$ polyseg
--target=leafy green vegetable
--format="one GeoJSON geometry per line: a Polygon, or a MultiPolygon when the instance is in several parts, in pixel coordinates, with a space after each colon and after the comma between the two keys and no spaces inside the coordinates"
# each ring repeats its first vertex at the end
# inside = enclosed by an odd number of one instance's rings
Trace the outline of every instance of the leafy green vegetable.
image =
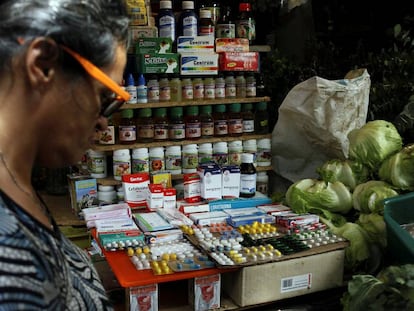
{"type": "Polygon", "coordinates": [[[398,195],[398,192],[389,184],[383,181],[375,180],[371,180],[364,183],[357,185],[352,195],[353,205],[354,208],[362,213],[371,213],[375,212],[383,216],[384,208],[383,200],[387,198],[393,197],[398,195]]]}
{"type": "Polygon", "coordinates": [[[390,266],[383,269],[376,277],[372,275],[362,274],[354,275],[348,284],[348,290],[344,295],[341,300],[344,307],[343,311],[360,311],[371,310],[375,311],[396,310],[414,310],[414,265],[408,264],[400,266],[390,266]]]}
{"type": "Polygon", "coordinates": [[[289,187],[286,193],[286,203],[295,213],[300,213],[315,212],[313,211],[323,209],[330,212],[346,214],[352,209],[352,195],[348,187],[347,187],[341,182],[337,181],[332,183],[314,179],[303,179],[296,182],[289,187]]]}
{"type": "Polygon", "coordinates": [[[356,222],[358,224],[366,231],[369,238],[372,242],[380,245],[382,249],[386,249],[385,248],[387,244],[386,225],[384,219],[384,217],[376,213],[372,213],[368,214],[360,214],[356,222]]]}
{"type": "Polygon", "coordinates": [[[348,133],[349,145],[349,159],[358,161],[372,170],[377,170],[383,161],[393,154],[401,150],[403,144],[402,139],[395,126],[390,122],[383,120],[376,120],[365,123],[365,125],[358,129],[354,129],[348,133]]]}
{"type": "Polygon", "coordinates": [[[356,161],[348,160],[333,159],[326,162],[320,167],[317,170],[318,173],[325,182],[332,182],[339,181],[349,187],[352,192],[356,186],[361,183],[368,181],[370,176],[370,172],[368,168],[362,164],[356,161]]]}
{"type": "Polygon", "coordinates": [[[381,165],[378,174],[380,179],[385,181],[402,190],[414,190],[414,143],[409,145],[405,146],[397,153],[386,159],[381,165]]]}

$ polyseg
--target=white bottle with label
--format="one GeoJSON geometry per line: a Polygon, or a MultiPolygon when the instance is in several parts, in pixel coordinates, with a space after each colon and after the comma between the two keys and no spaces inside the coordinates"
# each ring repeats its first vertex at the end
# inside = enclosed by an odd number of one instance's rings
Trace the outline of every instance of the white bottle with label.
{"type": "Polygon", "coordinates": [[[182,169],[183,173],[195,173],[197,172],[198,162],[198,153],[197,144],[191,144],[187,145],[184,145],[182,149],[182,169]]]}
{"type": "Polygon", "coordinates": [[[92,178],[103,178],[107,177],[107,165],[106,156],[105,152],[90,150],[87,152],[88,158],[87,164],[88,168],[88,172],[89,171],[92,178]]]}
{"type": "Polygon", "coordinates": [[[181,146],[169,146],[166,148],[165,155],[165,163],[166,169],[170,174],[174,175],[181,174],[182,172],[182,159],[181,146]]]}
{"type": "Polygon", "coordinates": [[[132,150],[132,164],[131,171],[132,173],[149,172],[149,153],[148,148],[143,147],[145,148],[137,148],[132,150]]]}
{"type": "Polygon", "coordinates": [[[271,142],[270,138],[265,138],[261,139],[257,139],[257,156],[256,158],[257,166],[270,166],[271,164],[271,142]]]}
{"type": "Polygon", "coordinates": [[[129,174],[131,174],[131,158],[129,149],[118,149],[120,150],[115,150],[113,153],[113,169],[114,179],[117,180],[121,181],[122,179],[122,175],[129,174]]]}
{"type": "Polygon", "coordinates": [[[149,161],[150,165],[149,170],[150,172],[154,172],[161,171],[165,170],[165,159],[164,148],[162,147],[151,147],[153,148],[149,148],[149,161]]]}
{"type": "Polygon", "coordinates": [[[256,187],[256,191],[257,191],[267,196],[268,194],[268,186],[269,178],[267,174],[267,172],[258,172],[257,175],[256,187]]]}

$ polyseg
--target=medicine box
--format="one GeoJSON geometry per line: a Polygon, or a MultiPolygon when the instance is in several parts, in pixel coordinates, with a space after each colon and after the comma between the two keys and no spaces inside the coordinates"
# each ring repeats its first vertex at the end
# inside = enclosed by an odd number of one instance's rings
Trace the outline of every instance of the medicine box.
{"type": "Polygon", "coordinates": [[[200,177],[200,186],[201,198],[206,200],[217,199],[222,199],[222,179],[221,168],[217,164],[212,162],[207,163],[199,164],[197,168],[197,172],[200,177]]]}
{"type": "Polygon", "coordinates": [[[152,284],[150,285],[146,285],[137,287],[133,287],[129,288],[129,311],[158,311],[158,284],[152,284]]]}
{"type": "Polygon", "coordinates": [[[180,62],[180,75],[218,75],[218,54],[212,53],[204,53],[200,52],[198,53],[181,53],[180,62]]]}
{"type": "Polygon", "coordinates": [[[80,213],[84,208],[95,207],[99,206],[99,201],[97,195],[97,183],[95,178],[92,178],[88,175],[71,174],[66,177],[68,177],[69,191],[70,195],[72,212],[80,218],[84,216],[80,213]]]}
{"type": "Polygon", "coordinates": [[[189,281],[189,293],[188,295],[189,299],[189,303],[192,307],[194,311],[199,311],[216,310],[220,308],[221,282],[221,278],[220,274],[208,275],[210,276],[196,277],[189,281]]]}
{"type": "Polygon", "coordinates": [[[136,55],[137,54],[154,53],[158,54],[171,53],[172,51],[172,39],[170,38],[158,37],[152,37],[150,38],[141,38],[137,39],[135,50],[136,55]]]}
{"type": "Polygon", "coordinates": [[[223,52],[219,54],[219,71],[258,71],[259,67],[259,52],[223,52]]]}
{"type": "Polygon", "coordinates": [[[296,258],[269,263],[245,267],[234,272],[230,272],[222,274],[222,289],[235,303],[241,307],[269,302],[308,294],[332,288],[343,286],[344,259],[345,255],[344,249],[338,249],[332,251],[296,258]]]}
{"type": "Polygon", "coordinates": [[[148,37],[158,37],[158,28],[154,26],[134,26],[130,25],[128,28],[128,33],[130,45],[128,51],[128,53],[135,53],[135,44],[138,40],[139,38],[148,37]]]}
{"type": "Polygon", "coordinates": [[[214,53],[214,37],[210,36],[179,36],[177,39],[177,52],[180,53],[214,53]]]}
{"type": "Polygon", "coordinates": [[[222,198],[238,198],[240,194],[240,166],[236,165],[227,165],[221,167],[222,171],[222,198]]]}
{"type": "Polygon", "coordinates": [[[167,53],[163,54],[151,53],[146,53],[142,54],[136,54],[137,71],[140,73],[147,74],[175,73],[179,73],[179,54],[175,53],[167,53]]]}

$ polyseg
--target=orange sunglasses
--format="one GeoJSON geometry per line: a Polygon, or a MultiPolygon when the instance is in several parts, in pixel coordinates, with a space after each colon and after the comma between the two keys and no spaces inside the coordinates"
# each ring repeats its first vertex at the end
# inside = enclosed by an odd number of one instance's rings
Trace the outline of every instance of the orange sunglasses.
{"type": "Polygon", "coordinates": [[[60,45],[62,49],[76,59],[89,75],[101,83],[113,92],[113,96],[110,97],[107,103],[102,103],[100,115],[107,118],[119,109],[123,104],[129,100],[130,94],[123,89],[113,80],[106,74],[101,70],[79,54],[78,53],[63,45],[60,45]]]}

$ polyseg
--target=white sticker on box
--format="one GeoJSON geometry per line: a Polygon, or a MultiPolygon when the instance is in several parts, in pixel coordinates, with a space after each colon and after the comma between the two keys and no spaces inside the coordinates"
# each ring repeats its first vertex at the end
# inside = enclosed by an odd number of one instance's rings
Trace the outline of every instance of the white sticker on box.
{"type": "Polygon", "coordinates": [[[281,284],[280,288],[281,288],[280,292],[283,293],[294,291],[302,289],[310,289],[311,287],[312,279],[312,275],[313,274],[309,273],[307,274],[299,275],[281,279],[281,284]]]}

